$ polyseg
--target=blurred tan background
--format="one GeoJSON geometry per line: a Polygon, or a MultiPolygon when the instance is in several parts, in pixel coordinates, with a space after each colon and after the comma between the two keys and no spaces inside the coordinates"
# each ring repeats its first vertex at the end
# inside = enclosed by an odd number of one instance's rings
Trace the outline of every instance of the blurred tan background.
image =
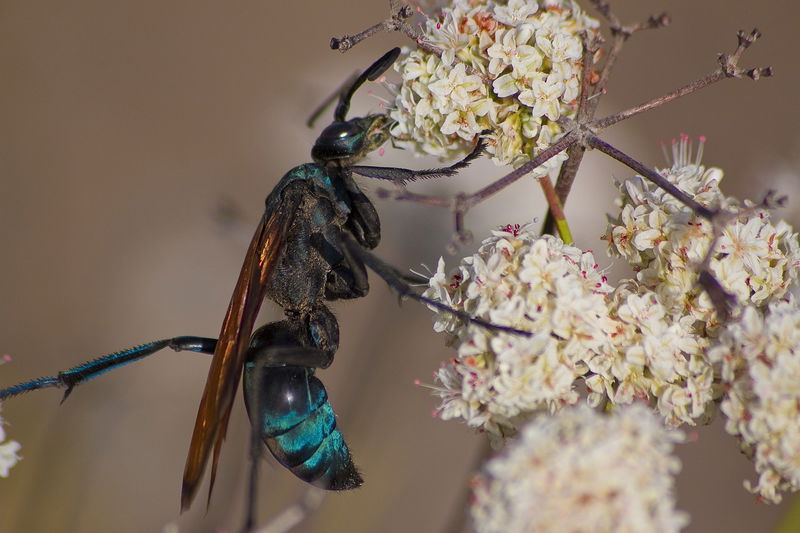
{"type": "MultiPolygon", "coordinates": [[[[1,0],[0,11],[0,351],[15,359],[0,369],[2,386],[60,370],[114,350],[173,335],[216,335],[265,196],[287,169],[306,161],[316,133],[303,127],[307,114],[351,73],[366,66],[391,46],[410,44],[399,35],[380,35],[344,55],[328,50],[329,37],[359,30],[386,16],[384,0],[320,2],[141,0],[134,2],[1,0]]],[[[240,525],[246,469],[247,425],[239,403],[235,409],[210,510],[205,513],[202,493],[189,512],[178,518],[180,480],[189,438],[208,365],[205,356],[165,352],[81,386],[62,407],[59,391],[43,391],[10,401],[2,408],[9,436],[21,442],[23,459],[0,484],[0,532],[154,532],[175,521],[182,532],[236,530],[240,525]]],[[[716,53],[734,49],[736,29],[759,27],[766,35],[746,56],[745,65],[773,65],[777,77],[763,81],[728,81],[607,131],[606,139],[647,163],[662,165],[658,142],[683,132],[709,137],[704,163],[724,167],[728,192],[758,198],[771,186],[793,195],[786,216],[800,223],[797,39],[800,5],[794,2],[648,1],[613,2],[626,22],[668,9],[674,21],[667,29],[635,35],[621,58],[603,108],[610,113],[702,76],[714,67],[716,53]]],[[[450,353],[431,329],[430,313],[411,302],[400,307],[383,283],[375,279],[368,299],[336,305],[343,336],[336,364],[321,374],[366,483],[360,490],[332,495],[297,531],[366,532],[446,531],[460,514],[459,504],[482,440],[457,422],[443,423],[429,416],[436,402],[412,380],[432,381],[431,373],[450,353]]],[[[678,505],[693,515],[688,531],[769,532],[786,507],[761,505],[740,486],[755,473],[717,424],[691,431],[694,442],[680,447],[684,468],[678,480],[678,505]]],[[[379,254],[400,268],[435,265],[451,234],[450,218],[443,210],[378,201],[385,233],[379,254]]],[[[611,181],[631,173],[593,153],[585,163],[567,208],[581,247],[605,251],[599,239],[614,192],[611,181]]],[[[479,241],[493,225],[528,221],[544,213],[536,185],[524,180],[469,214],[468,223],[479,241]]],[[[281,468],[270,464],[262,470],[260,517],[263,521],[296,500],[306,487],[281,468]]],[[[474,189],[501,170],[478,164],[470,174],[416,189],[442,193],[474,189]]],[[[371,161],[422,168],[432,164],[389,149],[386,158],[371,161]]],[[[378,106],[364,91],[352,109],[359,115],[378,106]]],[[[267,304],[261,321],[273,320],[277,311],[267,304]]]]}

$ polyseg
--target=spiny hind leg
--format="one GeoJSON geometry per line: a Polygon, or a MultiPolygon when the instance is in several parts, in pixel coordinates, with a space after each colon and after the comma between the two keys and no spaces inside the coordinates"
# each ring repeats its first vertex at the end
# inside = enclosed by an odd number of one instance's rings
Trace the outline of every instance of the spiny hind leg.
{"type": "Polygon", "coordinates": [[[0,401],[29,391],[52,387],[66,389],[62,401],[66,399],[75,387],[99,375],[147,357],[165,348],[169,348],[175,351],[188,351],[207,354],[213,354],[218,339],[190,336],[181,336],[155,341],[106,355],[60,372],[54,376],[41,378],[22,383],[5,389],[0,390],[0,401]]]}
{"type": "Polygon", "coordinates": [[[393,289],[402,297],[407,297],[455,316],[466,321],[488,330],[509,333],[529,337],[532,333],[511,327],[494,324],[480,318],[474,317],[463,311],[455,309],[447,305],[419,294],[401,273],[369,251],[360,246],[353,238],[343,231],[340,243],[342,249],[346,254],[351,256],[351,261],[359,260],[377,274],[393,289]]]}

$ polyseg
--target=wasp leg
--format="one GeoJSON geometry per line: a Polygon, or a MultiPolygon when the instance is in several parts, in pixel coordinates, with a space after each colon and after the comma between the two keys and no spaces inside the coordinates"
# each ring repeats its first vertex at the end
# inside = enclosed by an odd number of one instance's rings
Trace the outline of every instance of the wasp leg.
{"type": "Polygon", "coordinates": [[[55,376],[36,379],[0,390],[0,400],[4,400],[22,393],[34,390],[53,387],[66,388],[62,401],[66,400],[74,387],[103,373],[136,361],[146,357],[164,348],[169,348],[175,351],[189,351],[207,354],[213,354],[218,339],[189,336],[182,336],[152,342],[110,354],[101,357],[60,372],[55,376]]]}
{"type": "Polygon", "coordinates": [[[414,170],[402,168],[370,166],[353,166],[349,168],[350,172],[366,177],[391,181],[400,184],[402,184],[419,179],[427,179],[452,176],[458,173],[458,171],[466,167],[483,153],[485,149],[486,143],[481,138],[478,142],[472,152],[461,160],[448,167],[420,170],[414,170]]]}
{"type": "Polygon", "coordinates": [[[491,331],[496,331],[531,337],[530,332],[507,326],[498,325],[479,318],[474,317],[463,311],[458,310],[439,302],[418,294],[414,289],[395,268],[387,264],[373,254],[362,247],[349,235],[343,232],[341,243],[342,251],[354,257],[350,260],[359,260],[381,277],[388,285],[398,293],[401,298],[406,297],[451,314],[461,319],[491,331]]]}
{"type": "Polygon", "coordinates": [[[320,254],[330,266],[326,280],[324,294],[325,300],[349,299],[358,298],[366,296],[369,290],[368,278],[365,265],[361,261],[355,260],[352,255],[346,255],[340,249],[340,245],[342,230],[335,226],[330,226],[322,233],[314,234],[311,239],[312,245],[320,254]]]}
{"type": "Polygon", "coordinates": [[[351,204],[351,212],[349,217],[343,228],[352,234],[361,245],[368,249],[373,249],[379,244],[380,238],[380,220],[377,212],[374,206],[367,196],[362,192],[350,173],[342,172],[342,180],[350,196],[351,204]]]}

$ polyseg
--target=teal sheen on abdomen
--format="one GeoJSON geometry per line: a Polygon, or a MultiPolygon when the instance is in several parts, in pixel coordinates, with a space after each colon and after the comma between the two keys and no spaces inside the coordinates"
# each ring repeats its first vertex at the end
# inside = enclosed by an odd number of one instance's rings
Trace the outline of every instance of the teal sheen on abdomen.
{"type": "Polygon", "coordinates": [[[301,479],[323,489],[340,490],[354,488],[361,485],[362,480],[353,462],[348,448],[341,433],[337,428],[335,414],[328,400],[327,393],[322,383],[309,368],[296,366],[263,367],[257,387],[262,415],[260,421],[252,420],[255,409],[250,405],[253,385],[251,366],[246,369],[245,382],[245,398],[254,427],[261,427],[263,439],[275,459],[301,479]]]}

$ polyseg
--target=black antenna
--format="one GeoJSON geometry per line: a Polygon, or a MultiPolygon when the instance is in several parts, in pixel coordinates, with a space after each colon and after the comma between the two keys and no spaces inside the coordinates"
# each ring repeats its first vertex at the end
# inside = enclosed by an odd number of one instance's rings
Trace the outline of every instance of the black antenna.
{"type": "Polygon", "coordinates": [[[340,122],[344,122],[350,106],[350,100],[357,89],[367,80],[374,81],[386,71],[394,62],[400,54],[400,47],[395,47],[380,58],[368,68],[346,89],[340,95],[339,102],[334,114],[334,120],[340,122]]]}

